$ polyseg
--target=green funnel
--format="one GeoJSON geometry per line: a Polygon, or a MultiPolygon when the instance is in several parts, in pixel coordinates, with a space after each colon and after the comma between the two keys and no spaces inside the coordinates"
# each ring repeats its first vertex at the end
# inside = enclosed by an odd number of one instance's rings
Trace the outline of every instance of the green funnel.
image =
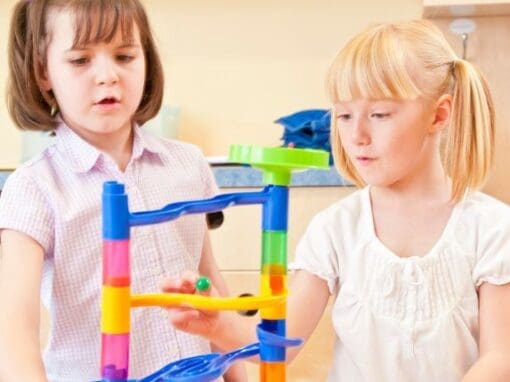
{"type": "Polygon", "coordinates": [[[303,170],[311,168],[324,169],[329,169],[329,153],[321,150],[278,147],[267,147],[243,145],[231,145],[229,153],[229,160],[237,163],[248,164],[263,171],[263,183],[267,184],[285,186],[289,185],[292,171],[297,170],[303,170]]]}

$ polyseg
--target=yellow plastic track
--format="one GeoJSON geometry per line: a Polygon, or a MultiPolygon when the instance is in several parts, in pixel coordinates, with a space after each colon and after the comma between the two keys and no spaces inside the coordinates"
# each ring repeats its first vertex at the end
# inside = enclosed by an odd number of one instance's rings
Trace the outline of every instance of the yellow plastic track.
{"type": "Polygon", "coordinates": [[[208,310],[250,310],[270,307],[276,304],[285,303],[286,295],[270,296],[227,297],[215,297],[186,294],[169,293],[165,294],[153,294],[131,295],[131,307],[154,306],[176,306],[208,310]]]}

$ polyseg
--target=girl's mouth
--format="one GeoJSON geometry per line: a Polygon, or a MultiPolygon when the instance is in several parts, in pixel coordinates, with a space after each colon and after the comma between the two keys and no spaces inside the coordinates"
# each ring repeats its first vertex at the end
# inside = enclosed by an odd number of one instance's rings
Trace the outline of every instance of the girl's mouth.
{"type": "Polygon", "coordinates": [[[118,110],[120,106],[120,103],[118,99],[114,97],[105,97],[95,104],[96,107],[102,112],[113,112],[118,110]]]}
{"type": "Polygon", "coordinates": [[[365,166],[371,164],[375,159],[375,158],[363,156],[356,156],[356,161],[361,165],[365,166]]]}
{"type": "Polygon", "coordinates": [[[98,104],[104,105],[113,104],[118,102],[116,98],[112,97],[107,97],[98,102],[98,104]]]}

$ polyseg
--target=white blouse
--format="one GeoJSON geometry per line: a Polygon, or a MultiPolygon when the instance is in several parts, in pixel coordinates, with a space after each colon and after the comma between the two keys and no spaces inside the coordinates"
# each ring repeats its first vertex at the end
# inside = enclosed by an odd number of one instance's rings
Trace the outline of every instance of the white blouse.
{"type": "Polygon", "coordinates": [[[484,282],[498,285],[510,282],[510,207],[494,198],[479,192],[469,194],[455,206],[442,235],[433,248],[425,256],[404,258],[398,256],[390,250],[377,238],[374,228],[369,191],[368,187],[356,192],[319,213],[312,221],[298,246],[293,269],[303,269],[326,280],[334,300],[332,319],[336,335],[333,363],[328,381],[341,382],[394,382],[398,381],[427,382],[458,382],[478,358],[478,302],[477,289],[484,282]]]}

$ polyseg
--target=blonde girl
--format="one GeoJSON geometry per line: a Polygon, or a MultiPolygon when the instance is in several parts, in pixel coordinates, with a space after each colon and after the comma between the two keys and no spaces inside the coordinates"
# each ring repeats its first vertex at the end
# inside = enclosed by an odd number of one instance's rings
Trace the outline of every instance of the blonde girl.
{"type": "MultiPolygon", "coordinates": [[[[357,35],[340,50],[329,71],[327,87],[333,105],[331,137],[336,165],[341,173],[361,188],[321,212],[313,219],[298,246],[294,265],[295,275],[289,290],[287,332],[289,336],[308,338],[318,323],[331,296],[333,300],[332,319],[336,339],[329,382],[387,381],[438,382],[510,381],[510,283],[510,207],[479,191],[494,160],[494,114],[492,100],[486,81],[472,64],[458,58],[441,33],[431,22],[420,20],[373,26],[357,35]]],[[[234,347],[255,340],[251,325],[231,315],[170,310],[171,321],[183,330],[203,335],[224,347],[234,347]]],[[[196,275],[167,281],[167,289],[183,291],[196,275]]]]}

